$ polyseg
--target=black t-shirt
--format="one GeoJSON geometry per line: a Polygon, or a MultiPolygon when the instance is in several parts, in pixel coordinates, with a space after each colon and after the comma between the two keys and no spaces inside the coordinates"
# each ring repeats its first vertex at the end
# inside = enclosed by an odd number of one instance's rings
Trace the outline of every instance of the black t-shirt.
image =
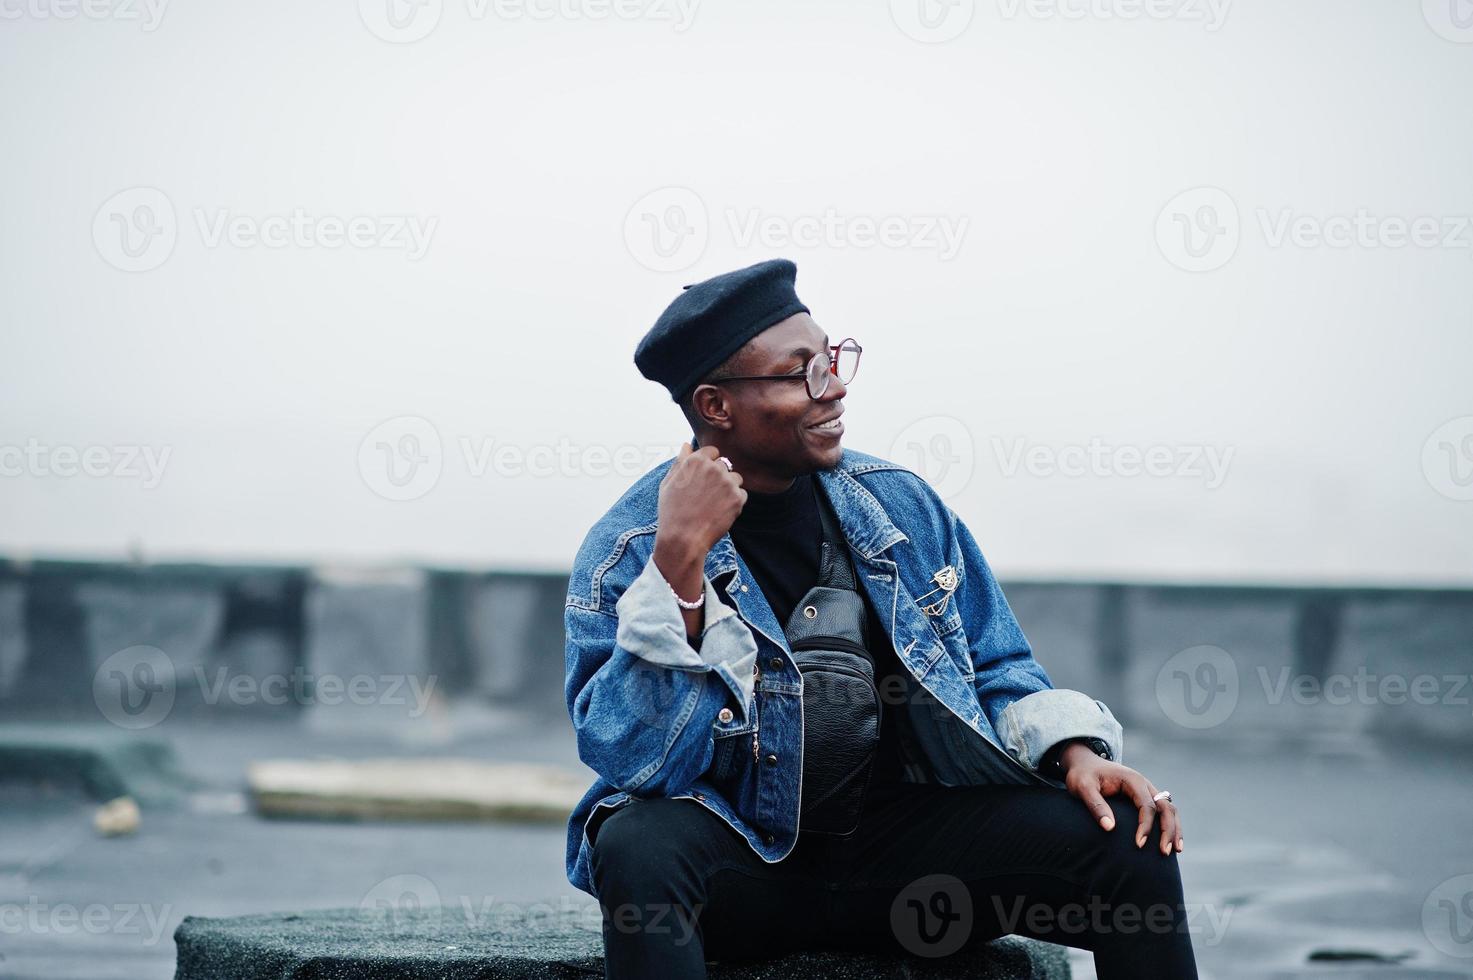
{"type": "MultiPolygon", "coordinates": [[[[823,531],[817,494],[822,492],[811,474],[797,477],[789,489],[775,494],[748,493],[747,501],[730,531],[734,543],[777,618],[779,626],[783,626],[804,595],[818,582],[823,531]]],[[[879,746],[870,786],[892,787],[900,782],[901,764],[898,729],[902,705],[890,703],[898,699],[882,697],[879,746]]],[[[886,627],[881,624],[861,584],[855,582],[868,612],[867,647],[876,661],[876,682],[881,693],[899,689],[899,681],[891,676],[904,673],[886,627]]]]}

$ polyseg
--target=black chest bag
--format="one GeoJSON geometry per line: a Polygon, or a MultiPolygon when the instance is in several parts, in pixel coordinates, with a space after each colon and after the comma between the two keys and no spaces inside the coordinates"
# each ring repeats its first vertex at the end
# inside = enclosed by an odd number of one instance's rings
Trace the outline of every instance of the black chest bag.
{"type": "Polygon", "coordinates": [[[871,776],[879,744],[881,713],[876,680],[876,659],[870,654],[865,601],[859,591],[848,547],[826,495],[814,487],[823,527],[819,581],[800,600],[783,629],[802,679],[803,738],[800,831],[847,836],[857,828],[864,795],[871,776]]]}

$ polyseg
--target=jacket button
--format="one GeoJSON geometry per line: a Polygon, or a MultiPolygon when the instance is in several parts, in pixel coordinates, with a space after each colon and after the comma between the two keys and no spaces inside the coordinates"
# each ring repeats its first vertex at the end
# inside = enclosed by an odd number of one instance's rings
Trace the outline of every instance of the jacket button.
{"type": "Polygon", "coordinates": [[[749,590],[747,585],[743,584],[740,588],[740,591],[744,593],[748,592],[749,590]]]}
{"type": "Polygon", "coordinates": [[[771,845],[774,841],[774,836],[769,833],[763,835],[763,839],[765,844],[771,845]]]}
{"type": "Polygon", "coordinates": [[[775,656],[770,659],[770,667],[775,670],[780,670],[783,665],[783,658],[775,656]]]}
{"type": "Polygon", "coordinates": [[[694,798],[699,801],[705,801],[705,794],[698,792],[694,793],[694,798]]]}
{"type": "Polygon", "coordinates": [[[768,754],[765,760],[769,766],[775,766],[778,762],[778,756],[775,754],[768,754]]]}
{"type": "Polygon", "coordinates": [[[724,707],[719,711],[718,716],[719,720],[724,723],[730,722],[734,716],[730,708],[724,707]]]}

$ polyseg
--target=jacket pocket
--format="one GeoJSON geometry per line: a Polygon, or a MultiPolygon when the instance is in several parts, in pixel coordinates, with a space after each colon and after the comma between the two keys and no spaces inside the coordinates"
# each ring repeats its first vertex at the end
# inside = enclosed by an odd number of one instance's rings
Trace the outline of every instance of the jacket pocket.
{"type": "Polygon", "coordinates": [[[941,641],[948,655],[965,681],[971,684],[975,679],[975,667],[972,661],[968,640],[964,630],[960,629],[960,618],[955,625],[948,627],[941,637],[941,641]]]}
{"type": "Polygon", "coordinates": [[[952,602],[945,613],[939,615],[927,614],[927,620],[938,638],[943,638],[957,630],[962,626],[961,616],[952,602]]]}
{"type": "MultiPolygon", "coordinates": [[[[933,650],[938,646],[943,649],[953,668],[969,685],[975,677],[975,669],[971,661],[969,645],[957,603],[954,597],[941,611],[926,611],[926,607],[931,604],[928,600],[914,600],[915,607],[921,610],[931,630],[932,642],[926,641],[923,633],[920,639],[921,647],[933,650]]],[[[941,669],[941,658],[933,656],[933,669],[941,669]]]]}
{"type": "Polygon", "coordinates": [[[750,752],[752,727],[748,726],[739,731],[728,734],[718,734],[715,739],[715,747],[710,768],[710,780],[717,784],[726,782],[739,768],[744,758],[742,751],[750,752]]]}

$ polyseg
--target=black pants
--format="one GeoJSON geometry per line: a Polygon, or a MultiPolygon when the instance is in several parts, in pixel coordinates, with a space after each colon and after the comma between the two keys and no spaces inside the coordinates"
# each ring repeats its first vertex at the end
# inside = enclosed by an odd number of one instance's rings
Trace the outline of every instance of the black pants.
{"type": "Polygon", "coordinates": [[[1197,977],[1176,855],[1161,855],[1158,832],[1136,849],[1137,810],[1122,796],[1110,797],[1117,826],[1104,832],[1079,800],[1061,789],[1033,786],[948,787],[907,784],[871,794],[858,830],[848,838],[803,835],[787,859],[767,865],[730,826],[692,799],[643,799],[618,810],[595,830],[591,868],[602,911],[607,980],[705,978],[707,961],[773,958],[798,949],[851,949],[939,956],[1011,933],[1093,951],[1099,980],[1146,977],[1163,980],[1197,977]]]}

